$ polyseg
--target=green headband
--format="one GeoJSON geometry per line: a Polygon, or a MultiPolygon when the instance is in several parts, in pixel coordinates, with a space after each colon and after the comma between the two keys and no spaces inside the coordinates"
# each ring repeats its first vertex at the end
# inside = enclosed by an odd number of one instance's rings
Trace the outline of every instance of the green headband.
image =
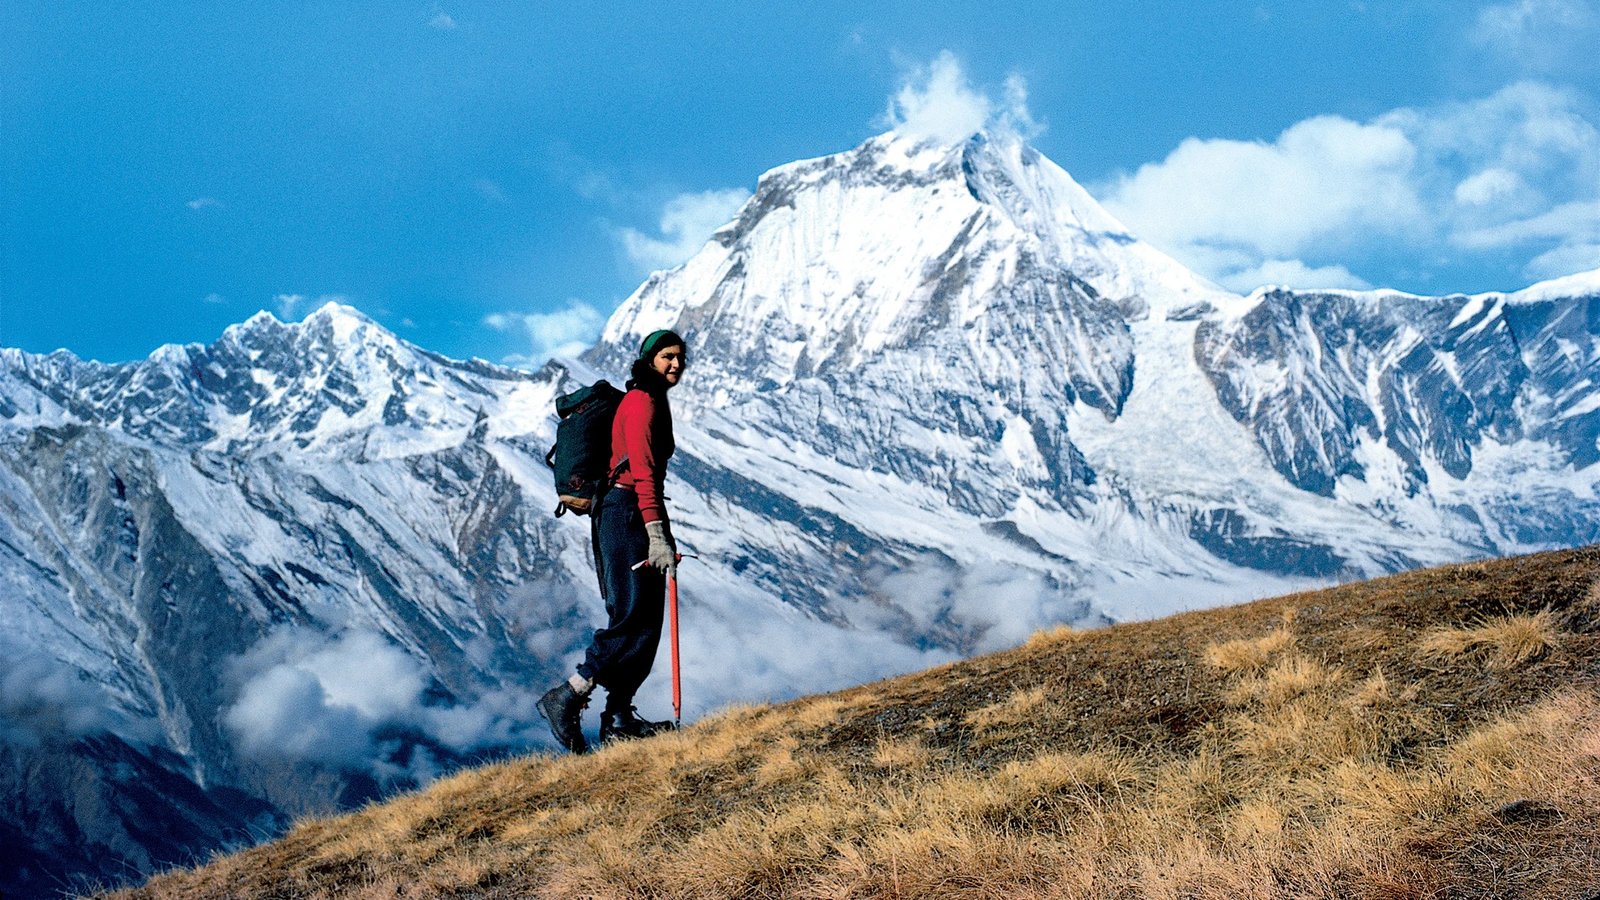
{"type": "Polygon", "coordinates": [[[673,331],[666,328],[652,332],[646,336],[641,344],[638,359],[652,361],[655,354],[666,347],[675,346],[687,346],[683,338],[673,331]]]}

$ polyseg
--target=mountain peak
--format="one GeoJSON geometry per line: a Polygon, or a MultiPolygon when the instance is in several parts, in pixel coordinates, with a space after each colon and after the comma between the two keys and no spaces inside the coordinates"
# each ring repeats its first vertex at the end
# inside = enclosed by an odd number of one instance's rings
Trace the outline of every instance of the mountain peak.
{"type": "Polygon", "coordinates": [[[1546,299],[1571,297],[1594,296],[1600,295],[1600,268],[1590,270],[1540,282],[1509,295],[1508,299],[1514,302],[1535,302],[1546,299]]]}
{"type": "Polygon", "coordinates": [[[375,359],[360,361],[375,355],[408,357],[418,351],[358,309],[339,301],[328,301],[298,322],[284,322],[264,309],[243,322],[226,328],[220,339],[205,349],[211,352],[243,351],[250,359],[265,361],[287,356],[297,358],[318,368],[338,364],[362,370],[382,369],[375,359]]]}
{"type": "Polygon", "coordinates": [[[383,327],[372,318],[348,303],[335,299],[325,302],[298,322],[285,321],[266,309],[259,310],[247,319],[225,330],[225,334],[240,329],[257,329],[266,327],[295,329],[308,324],[336,323],[353,328],[365,325],[383,327]]]}
{"type": "Polygon", "coordinates": [[[851,150],[775,168],[761,177],[756,192],[733,222],[718,231],[701,252],[678,268],[654,275],[614,313],[589,361],[599,363],[632,349],[639,336],[660,327],[717,332],[716,350],[748,376],[743,385],[782,384],[815,371],[826,360],[850,365],[889,348],[977,340],[965,331],[991,310],[1011,304],[1022,318],[1036,318],[1040,301],[1064,311],[1066,285],[1084,296],[1081,302],[1124,309],[1136,317],[1171,306],[1227,309],[1241,301],[1134,237],[1064,170],[1012,133],[979,131],[956,143],[891,131],[873,137],[851,150]],[[1021,299],[1042,283],[1051,283],[1051,300],[1021,299]]]}
{"type": "Polygon", "coordinates": [[[330,324],[342,332],[364,326],[383,327],[377,322],[356,308],[338,300],[329,300],[307,316],[304,321],[330,324]]]}

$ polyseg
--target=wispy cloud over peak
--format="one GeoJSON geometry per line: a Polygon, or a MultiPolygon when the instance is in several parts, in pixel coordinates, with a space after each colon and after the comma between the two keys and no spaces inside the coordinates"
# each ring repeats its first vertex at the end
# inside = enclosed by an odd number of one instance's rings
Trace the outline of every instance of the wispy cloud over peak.
{"type": "Polygon", "coordinates": [[[303,312],[320,308],[329,303],[350,304],[352,298],[343,294],[321,294],[313,299],[304,294],[294,293],[282,293],[274,296],[273,301],[280,320],[287,322],[296,320],[303,312]]]}
{"type": "Polygon", "coordinates": [[[305,302],[306,296],[299,294],[289,294],[285,293],[276,295],[273,299],[279,318],[285,322],[294,319],[296,311],[305,302]]]}
{"type": "Polygon", "coordinates": [[[1011,133],[1026,139],[1038,136],[1044,130],[1027,109],[1027,82],[1018,72],[1008,75],[997,100],[972,85],[959,58],[946,49],[926,65],[914,65],[906,68],[899,87],[889,101],[882,123],[902,134],[915,138],[925,138],[947,143],[957,142],[981,130],[1011,133]]]}

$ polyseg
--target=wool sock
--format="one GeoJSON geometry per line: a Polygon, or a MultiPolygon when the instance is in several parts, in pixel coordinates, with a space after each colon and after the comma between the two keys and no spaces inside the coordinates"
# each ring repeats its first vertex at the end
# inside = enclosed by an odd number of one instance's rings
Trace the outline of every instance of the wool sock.
{"type": "Polygon", "coordinates": [[[581,674],[575,673],[568,680],[568,684],[579,694],[585,696],[591,692],[595,684],[593,680],[584,678],[581,674]]]}

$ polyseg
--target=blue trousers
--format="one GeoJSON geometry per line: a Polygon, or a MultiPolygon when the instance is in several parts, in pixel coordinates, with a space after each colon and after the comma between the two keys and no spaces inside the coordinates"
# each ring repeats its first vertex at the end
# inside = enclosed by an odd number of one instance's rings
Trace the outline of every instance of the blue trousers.
{"type": "Polygon", "coordinates": [[[607,689],[606,710],[620,712],[630,708],[634,695],[650,673],[662,634],[664,614],[665,574],[652,566],[633,568],[648,556],[648,536],[638,507],[636,494],[630,489],[615,486],[607,493],[596,511],[598,570],[608,623],[595,631],[583,663],[577,667],[578,673],[607,689]]]}

